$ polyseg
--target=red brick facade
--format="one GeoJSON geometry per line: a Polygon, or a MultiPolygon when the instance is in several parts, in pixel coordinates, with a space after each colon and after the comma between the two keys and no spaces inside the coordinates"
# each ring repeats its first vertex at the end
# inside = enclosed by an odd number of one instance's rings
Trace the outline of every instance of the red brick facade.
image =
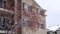
{"type": "MultiPolygon", "coordinates": [[[[29,10],[28,11],[24,8],[26,3],[22,2],[20,4],[15,0],[16,1],[12,0],[5,0],[3,1],[7,3],[4,5],[6,5],[5,9],[9,10],[8,11],[7,13],[5,10],[2,12],[0,10],[0,16],[5,18],[5,16],[7,20],[8,18],[8,21],[10,17],[14,22],[14,24],[16,24],[20,25],[20,23],[22,23],[21,26],[24,27],[31,27],[32,31],[34,29],[35,31],[36,27],[38,30],[39,26],[39,22],[41,22],[39,15],[42,15],[40,16],[45,17],[45,10],[41,10],[40,14],[41,12],[41,14],[38,15],[38,8],[33,5],[29,5],[28,3],[29,7],[29,10]],[[28,22],[27,26],[25,23],[27,19],[28,21],[26,22],[28,22]],[[10,11],[11,9],[11,13],[10,11]],[[15,4],[15,2],[16,2],[16,3],[15,4]],[[19,22],[19,23],[18,24],[18,22],[19,22]],[[29,25],[28,26],[28,24],[29,24],[29,25]]],[[[15,34],[19,34],[19,31],[20,31],[21,33],[21,28],[16,25],[17,26],[13,28],[15,28],[17,29],[15,30],[15,34]],[[16,27],[19,27],[17,28],[16,27]],[[19,30],[19,29],[20,29],[20,30],[19,30]]],[[[11,29],[13,30],[15,29],[11,29]]],[[[42,26],[42,28],[43,28],[43,27],[42,26]]]]}

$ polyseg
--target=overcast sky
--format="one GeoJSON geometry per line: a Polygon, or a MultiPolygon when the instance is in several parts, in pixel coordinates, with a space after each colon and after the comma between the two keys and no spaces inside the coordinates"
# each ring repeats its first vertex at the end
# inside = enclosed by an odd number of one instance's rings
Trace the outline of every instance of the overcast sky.
{"type": "Polygon", "coordinates": [[[52,27],[50,26],[55,26],[60,24],[60,0],[36,0],[37,3],[43,8],[47,10],[46,13],[47,14],[46,18],[46,22],[47,26],[52,27]]]}

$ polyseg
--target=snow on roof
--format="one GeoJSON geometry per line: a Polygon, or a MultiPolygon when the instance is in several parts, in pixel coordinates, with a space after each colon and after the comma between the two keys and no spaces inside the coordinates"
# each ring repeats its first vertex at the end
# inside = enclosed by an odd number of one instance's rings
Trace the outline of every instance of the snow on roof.
{"type": "Polygon", "coordinates": [[[53,31],[60,30],[60,25],[56,26],[46,28],[49,29],[53,31]]]}

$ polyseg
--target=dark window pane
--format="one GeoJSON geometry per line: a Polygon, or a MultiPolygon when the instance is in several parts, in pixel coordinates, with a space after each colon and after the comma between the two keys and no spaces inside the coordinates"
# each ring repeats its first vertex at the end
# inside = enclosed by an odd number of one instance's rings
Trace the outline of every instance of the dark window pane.
{"type": "Polygon", "coordinates": [[[6,7],[6,1],[3,1],[4,7],[5,9],[6,7]]]}
{"type": "Polygon", "coordinates": [[[1,19],[0,17],[0,21],[1,23],[1,19]]]}
{"type": "Polygon", "coordinates": [[[0,30],[4,30],[3,26],[0,26],[0,30]]]}
{"type": "Polygon", "coordinates": [[[5,23],[5,19],[3,19],[3,25],[5,23]]]}
{"type": "Polygon", "coordinates": [[[21,0],[18,0],[18,3],[21,3],[21,0]]]}
{"type": "Polygon", "coordinates": [[[24,25],[25,27],[29,27],[29,20],[25,21],[24,25]]]}
{"type": "Polygon", "coordinates": [[[0,0],[0,8],[3,8],[3,0],[0,0]]]}
{"type": "Polygon", "coordinates": [[[44,24],[39,24],[38,27],[42,29],[44,29],[44,24]]]}
{"type": "Polygon", "coordinates": [[[0,17],[0,25],[3,25],[3,19],[5,18],[0,17]]]}
{"type": "Polygon", "coordinates": [[[50,34],[50,32],[47,32],[47,34],[50,34]]]}

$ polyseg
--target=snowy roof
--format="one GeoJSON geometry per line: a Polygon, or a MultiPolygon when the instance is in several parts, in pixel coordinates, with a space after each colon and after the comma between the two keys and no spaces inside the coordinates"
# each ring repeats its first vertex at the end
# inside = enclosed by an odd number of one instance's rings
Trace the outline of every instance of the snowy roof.
{"type": "Polygon", "coordinates": [[[56,26],[46,28],[49,29],[53,31],[60,30],[60,25],[56,26]]]}

